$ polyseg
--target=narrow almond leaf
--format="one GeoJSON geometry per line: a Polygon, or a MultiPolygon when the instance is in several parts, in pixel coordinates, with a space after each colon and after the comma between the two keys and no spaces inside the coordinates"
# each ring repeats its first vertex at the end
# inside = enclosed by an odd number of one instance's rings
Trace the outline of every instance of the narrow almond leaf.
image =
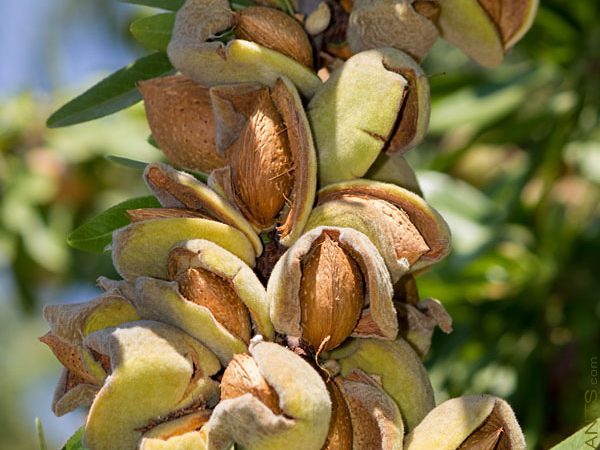
{"type": "Polygon", "coordinates": [[[106,155],[104,158],[110,161],[121,166],[130,168],[141,171],[144,171],[148,163],[146,162],[136,160],[128,158],[115,155],[106,155]]]}
{"type": "Polygon", "coordinates": [[[295,11],[293,6],[290,0],[277,0],[277,5],[278,7],[289,15],[293,17],[294,17],[295,11]]]}
{"type": "Polygon", "coordinates": [[[130,199],[116,205],[101,213],[93,218],[88,222],[71,232],[67,239],[68,244],[73,247],[85,251],[96,253],[102,253],[112,240],[112,232],[130,223],[126,211],[130,209],[149,208],[161,207],[159,203],[153,196],[147,196],[130,199]]]}
{"type": "Polygon", "coordinates": [[[149,135],[147,139],[147,142],[154,147],[158,149],[160,149],[156,141],[152,135],[149,135]]]}
{"type": "MultiPolygon", "coordinates": [[[[119,165],[142,171],[144,170],[149,163],[115,155],[108,155],[104,158],[119,165]]],[[[209,174],[199,171],[194,171],[185,169],[185,172],[190,174],[199,180],[205,183],[208,183],[209,174]]],[[[152,139],[152,135],[148,139],[151,144],[150,139],[152,139]]]]}
{"type": "Polygon", "coordinates": [[[184,4],[185,0],[118,0],[122,3],[134,4],[152,7],[172,11],[177,11],[184,4]]]}
{"type": "Polygon", "coordinates": [[[198,171],[186,171],[202,182],[207,183],[208,181],[209,175],[206,173],[198,171]]]}
{"type": "Polygon", "coordinates": [[[39,446],[39,450],[48,450],[48,449],[42,424],[40,417],[36,417],[35,422],[38,440],[39,446]]]}
{"type": "Polygon", "coordinates": [[[254,2],[251,0],[230,0],[230,5],[233,11],[240,11],[245,8],[254,5],[254,2]]]}
{"type": "Polygon", "coordinates": [[[82,442],[83,435],[84,431],[84,427],[80,427],[68,440],[61,450],[86,450],[82,442]]]}
{"type": "Polygon", "coordinates": [[[144,17],[133,22],[130,26],[130,31],[136,40],[149,50],[166,51],[168,45],[170,41],[175,20],[175,13],[163,13],[147,17],[144,17]]]}
{"type": "Polygon", "coordinates": [[[592,450],[596,449],[600,449],[600,418],[596,418],[590,423],[565,440],[555,446],[550,450],[581,450],[588,449],[592,450]]]}
{"type": "Polygon", "coordinates": [[[128,107],[141,100],[141,96],[136,86],[138,81],[153,78],[173,72],[173,68],[166,54],[161,52],[157,52],[139,59],[105,78],[82,94],[69,102],[51,115],[47,121],[47,126],[53,128],[71,125],[87,121],[111,114],[128,107]]]}

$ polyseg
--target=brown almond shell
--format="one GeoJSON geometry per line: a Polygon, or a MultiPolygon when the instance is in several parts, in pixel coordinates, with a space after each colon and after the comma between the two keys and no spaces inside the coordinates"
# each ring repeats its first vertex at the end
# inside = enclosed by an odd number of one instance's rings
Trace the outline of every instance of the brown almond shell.
{"type": "MultiPolygon", "coordinates": [[[[273,102],[281,117],[284,126],[292,162],[293,181],[289,198],[284,198],[285,205],[275,222],[268,227],[254,223],[257,230],[268,230],[275,224],[277,228],[279,240],[282,245],[289,246],[301,235],[314,203],[317,181],[317,163],[316,152],[310,127],[298,92],[289,79],[279,78],[270,92],[273,102]]],[[[246,84],[241,86],[221,86],[211,89],[211,95],[218,115],[217,126],[220,146],[225,147],[232,144],[242,130],[251,110],[252,101],[258,98],[261,87],[246,84]]],[[[212,172],[208,182],[214,190],[221,193],[234,204],[239,204],[239,199],[235,192],[232,167],[225,167],[212,172]]],[[[251,189],[256,180],[246,180],[245,184],[247,189],[251,189]]],[[[244,212],[243,204],[239,209],[244,212]]],[[[232,154],[232,159],[237,156],[232,154]]]]}
{"type": "Polygon", "coordinates": [[[365,288],[363,314],[368,311],[376,325],[368,335],[382,339],[394,339],[399,331],[395,311],[392,301],[392,287],[389,274],[378,251],[364,234],[349,228],[327,227],[319,227],[304,234],[279,260],[273,270],[267,286],[267,297],[270,304],[270,315],[275,331],[293,337],[302,337],[300,292],[304,260],[322,234],[326,233],[340,245],[358,264],[362,273],[365,288]]]}
{"type": "Polygon", "coordinates": [[[224,159],[216,152],[215,131],[215,126],[209,93],[209,89],[199,84],[190,78],[180,75],[175,75],[138,82],[138,88],[143,98],[148,123],[154,139],[169,161],[177,166],[195,171],[208,172],[224,165],[224,159]]]}
{"type": "MultiPolygon", "coordinates": [[[[392,184],[360,179],[351,181],[338,183],[327,186],[319,191],[317,205],[313,214],[317,211],[320,205],[325,205],[329,202],[346,197],[350,203],[353,196],[383,200],[399,208],[406,213],[430,249],[410,266],[410,271],[415,272],[426,268],[444,258],[450,252],[450,230],[441,215],[422,198],[411,191],[392,184]]],[[[396,255],[393,248],[381,239],[383,234],[361,230],[371,238],[383,256],[392,274],[394,282],[407,271],[405,261],[396,259],[396,255]]],[[[334,216],[330,216],[325,220],[311,217],[307,226],[308,228],[320,225],[337,225],[334,216]]],[[[376,228],[377,224],[371,224],[376,228]]]]}

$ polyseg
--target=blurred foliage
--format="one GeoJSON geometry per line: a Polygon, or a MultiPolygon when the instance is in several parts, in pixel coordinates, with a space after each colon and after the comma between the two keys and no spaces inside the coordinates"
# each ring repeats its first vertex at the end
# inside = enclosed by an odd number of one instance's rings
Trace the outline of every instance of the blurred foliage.
{"type": "MultiPolygon", "coordinates": [[[[526,433],[530,448],[549,448],[600,414],[599,405],[586,404],[585,391],[599,388],[592,384],[592,358],[600,356],[600,279],[597,275],[600,258],[600,109],[600,5],[596,2],[568,2],[544,0],[533,28],[501,67],[491,70],[480,69],[451,47],[440,41],[424,64],[430,76],[433,108],[429,140],[406,156],[419,171],[421,184],[428,200],[441,211],[453,230],[454,251],[447,260],[419,278],[420,294],[441,299],[454,318],[454,332],[448,336],[437,334],[427,363],[439,400],[468,393],[493,393],[509,399],[526,433]]],[[[47,353],[31,339],[44,326],[23,314],[37,309],[46,291],[79,283],[92,285],[98,274],[114,275],[109,256],[88,254],[68,248],[64,242],[69,232],[97,213],[125,199],[147,194],[137,170],[109,162],[104,156],[114,154],[142,161],[157,160],[161,154],[146,142],[148,131],[141,105],[106,118],[71,128],[47,130],[43,124],[51,109],[26,93],[0,105],[0,268],[12,278],[21,312],[2,304],[0,330],[11,351],[0,358],[11,391],[0,388],[0,430],[11,448],[29,448],[34,436],[33,424],[23,424],[10,399],[26,390],[31,380],[55,369],[47,353]],[[16,355],[33,355],[35,363],[16,355]]],[[[135,17],[144,17],[144,8],[134,11],[135,17]]],[[[111,17],[103,8],[100,16],[111,17]]]]}
{"type": "Polygon", "coordinates": [[[600,217],[599,213],[600,155],[600,31],[598,2],[543,1],[534,27],[501,67],[490,71],[478,68],[453,49],[440,43],[426,62],[434,98],[429,142],[407,156],[422,171],[420,178],[426,197],[441,211],[453,230],[453,255],[420,280],[421,294],[442,299],[455,320],[455,331],[449,336],[437,335],[428,364],[438,393],[438,400],[464,393],[490,392],[509,398],[525,430],[530,448],[549,448],[600,414],[600,403],[586,404],[585,390],[598,389],[592,358],[600,356],[600,316],[598,264],[600,260],[600,217]]]}
{"type": "Polygon", "coordinates": [[[115,154],[145,161],[156,160],[161,154],[146,142],[148,131],[141,105],[107,118],[75,127],[48,131],[44,125],[48,109],[39,110],[39,106],[30,95],[22,95],[4,104],[0,111],[0,181],[2,192],[0,203],[0,247],[4,256],[12,267],[12,273],[24,310],[31,310],[36,304],[36,290],[46,285],[67,284],[77,280],[93,281],[99,273],[112,273],[109,255],[99,257],[69,249],[64,239],[73,228],[89,217],[129,197],[146,193],[139,171],[116,164],[106,159],[105,155],[115,154]]]}

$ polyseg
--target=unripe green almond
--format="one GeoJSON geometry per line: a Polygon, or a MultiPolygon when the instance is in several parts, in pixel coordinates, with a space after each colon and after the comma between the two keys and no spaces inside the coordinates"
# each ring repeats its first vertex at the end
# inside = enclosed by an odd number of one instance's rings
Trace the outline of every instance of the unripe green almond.
{"type": "Polygon", "coordinates": [[[90,351],[83,343],[83,338],[94,331],[128,322],[138,320],[139,316],[131,304],[115,290],[111,290],[89,302],[74,304],[47,305],[44,309],[44,317],[49,323],[51,331],[40,339],[50,347],[59,361],[65,366],[55,390],[52,405],[52,410],[57,416],[61,416],[81,406],[89,406],[107,375],[106,369],[103,365],[90,351]]]}
{"type": "Polygon", "coordinates": [[[361,179],[328,185],[318,192],[318,205],[313,209],[306,226],[306,231],[322,225],[354,228],[369,237],[384,259],[394,283],[408,271],[415,272],[425,268],[444,258],[450,252],[450,230],[440,214],[422,198],[414,193],[393,184],[361,179]],[[398,216],[394,218],[392,211],[398,216]]]}
{"type": "Polygon", "coordinates": [[[416,11],[413,7],[413,0],[355,0],[350,16],[347,34],[349,44],[354,53],[374,48],[391,47],[404,51],[417,60],[422,60],[438,38],[439,33],[434,23],[416,11]]]}
{"type": "Polygon", "coordinates": [[[422,422],[407,435],[405,442],[407,450],[453,450],[473,448],[483,448],[476,445],[488,445],[484,448],[494,448],[512,450],[525,450],[526,446],[523,434],[511,408],[504,400],[489,395],[470,395],[448,400],[435,408],[424,418],[422,422]]]}
{"type": "MultiPolygon", "coordinates": [[[[225,366],[236,353],[243,353],[247,351],[246,343],[226,329],[215,317],[208,308],[189,301],[179,292],[177,282],[169,282],[141,276],[136,283],[137,294],[135,304],[141,318],[153,320],[159,320],[182,329],[213,351],[225,366]]],[[[179,245],[173,248],[183,250],[179,269],[200,268],[214,273],[231,286],[247,310],[256,331],[267,339],[272,339],[275,335],[268,314],[268,306],[265,289],[251,269],[237,257],[209,241],[194,240],[179,245]]]]}
{"type": "Polygon", "coordinates": [[[358,369],[380,380],[385,392],[393,398],[401,412],[406,430],[411,431],[435,406],[433,390],[427,372],[420,359],[408,343],[401,339],[394,341],[371,339],[355,339],[331,353],[327,356],[340,364],[342,376],[348,376],[353,370],[358,369]]]}
{"type": "Polygon", "coordinates": [[[214,242],[237,256],[247,264],[253,267],[255,260],[255,253],[251,244],[243,233],[233,227],[212,220],[189,218],[170,218],[137,222],[115,231],[113,235],[112,252],[114,267],[121,276],[126,279],[133,279],[139,276],[148,276],[167,279],[167,257],[172,247],[179,242],[195,239],[205,239],[214,242]]]}
{"type": "Polygon", "coordinates": [[[210,416],[210,411],[206,410],[202,410],[199,412],[194,413],[162,423],[144,434],[138,450],[207,450],[205,433],[201,428],[208,420],[210,416]]]}
{"type": "Polygon", "coordinates": [[[235,443],[248,450],[299,450],[320,449],[327,436],[331,414],[331,402],[325,385],[318,373],[298,355],[277,344],[257,340],[250,344],[250,352],[264,380],[276,392],[282,414],[277,414],[253,395],[249,393],[233,398],[222,400],[215,408],[207,426],[208,449],[227,449],[235,443]]]}
{"type": "Polygon", "coordinates": [[[188,300],[179,292],[177,283],[145,277],[139,277],[136,282],[138,295],[136,305],[140,314],[144,319],[161,321],[181,329],[200,341],[214,352],[222,363],[226,365],[236,353],[243,353],[247,351],[247,346],[242,340],[231,333],[221,324],[217,321],[208,308],[200,306],[188,300]]]}
{"type": "Polygon", "coordinates": [[[338,377],[337,383],[341,391],[351,416],[352,428],[352,448],[360,449],[402,450],[403,446],[404,430],[403,420],[397,405],[389,395],[375,382],[364,375],[359,375],[358,380],[354,380],[353,373],[349,379],[338,377]]]}
{"type": "Polygon", "coordinates": [[[155,420],[198,403],[213,404],[218,400],[218,384],[209,377],[219,371],[221,365],[213,354],[190,336],[168,325],[150,321],[140,321],[126,324],[119,327],[101,330],[91,334],[85,340],[85,345],[110,358],[113,371],[94,400],[86,421],[83,444],[94,450],[132,449],[137,447],[145,429],[151,426],[155,420]]]}
{"type": "Polygon", "coordinates": [[[498,29],[490,17],[481,6],[478,0],[443,0],[440,4],[440,15],[438,23],[443,38],[457,47],[480,64],[486,67],[493,67],[502,63],[504,56],[504,47],[498,29]]]}
{"type": "Polygon", "coordinates": [[[233,15],[227,0],[187,0],[183,7],[177,12],[172,38],[168,47],[168,54],[173,66],[186,75],[207,86],[236,83],[258,82],[272,87],[280,76],[286,76],[295,84],[303,95],[310,98],[321,83],[315,73],[294,59],[250,41],[235,39],[225,44],[218,41],[209,41],[209,39],[233,26],[233,15]]]}
{"type": "Polygon", "coordinates": [[[236,208],[220,195],[205,184],[185,172],[178,171],[163,163],[152,163],[147,166],[144,172],[144,182],[157,198],[163,207],[170,208],[183,208],[200,211],[217,220],[240,230],[248,239],[251,243],[257,256],[261,254],[263,249],[261,240],[251,225],[236,208]]]}
{"type": "Polygon", "coordinates": [[[408,55],[396,49],[385,48],[362,52],[348,59],[345,64],[335,71],[317,92],[309,104],[307,111],[312,127],[318,155],[320,181],[322,185],[362,177],[384,149],[390,152],[403,152],[417,144],[424,136],[429,121],[429,89],[427,80],[419,66],[408,55]]]}
{"type": "Polygon", "coordinates": [[[398,154],[381,154],[366,173],[364,178],[376,181],[393,184],[401,187],[413,192],[419,196],[423,196],[418,180],[414,171],[403,156],[398,154]]]}
{"type": "Polygon", "coordinates": [[[127,322],[139,320],[137,313],[131,303],[115,291],[111,290],[88,302],[67,304],[45,305],[43,312],[44,319],[49,323],[52,333],[74,345],[81,344],[83,339],[89,334],[100,329],[111,327],[127,322]]]}

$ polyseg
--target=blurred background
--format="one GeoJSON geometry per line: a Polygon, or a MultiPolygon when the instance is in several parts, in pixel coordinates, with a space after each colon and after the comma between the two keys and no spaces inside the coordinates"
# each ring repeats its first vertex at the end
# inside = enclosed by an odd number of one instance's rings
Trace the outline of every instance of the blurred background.
{"type": "MultiPolygon", "coordinates": [[[[427,363],[439,401],[466,393],[490,393],[507,398],[515,409],[532,449],[547,449],[600,414],[599,404],[586,403],[586,392],[597,388],[600,353],[600,109],[600,3],[544,0],[532,30],[500,67],[489,71],[478,67],[440,40],[424,64],[431,85],[433,114],[427,141],[407,157],[417,170],[427,199],[447,218],[454,235],[452,256],[419,279],[420,294],[442,300],[454,319],[454,332],[448,336],[437,333],[427,363]]],[[[128,35],[128,23],[154,11],[106,0],[24,0],[0,3],[0,16],[6,19],[0,30],[0,149],[0,380],[0,449],[36,449],[34,417],[41,417],[51,449],[59,448],[84,419],[82,412],[55,419],[49,408],[60,367],[46,348],[35,339],[48,329],[40,317],[43,304],[86,300],[96,296],[95,279],[99,275],[115,276],[108,254],[95,255],[68,248],[65,236],[88,218],[128,197],[146,195],[139,172],[104,159],[109,154],[145,161],[159,160],[162,155],[145,141],[149,133],[140,104],[115,115],[72,127],[48,130],[44,122],[51,111],[109,73],[147,52],[128,35]]]]}

